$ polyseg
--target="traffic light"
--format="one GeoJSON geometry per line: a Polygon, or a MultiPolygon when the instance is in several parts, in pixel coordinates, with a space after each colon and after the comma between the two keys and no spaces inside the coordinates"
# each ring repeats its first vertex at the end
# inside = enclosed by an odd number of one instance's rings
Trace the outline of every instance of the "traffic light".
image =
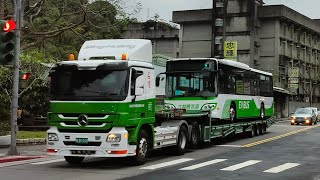
{"type": "Polygon", "coordinates": [[[20,79],[19,83],[19,87],[22,89],[24,89],[28,87],[29,83],[29,79],[31,75],[31,74],[30,72],[20,71],[19,72],[19,79],[20,79]]]}
{"type": "Polygon", "coordinates": [[[16,25],[14,21],[10,20],[0,20],[0,65],[7,65],[13,62],[14,56],[12,51],[14,50],[15,46],[13,42],[15,35],[13,31],[16,27],[16,25]]]}

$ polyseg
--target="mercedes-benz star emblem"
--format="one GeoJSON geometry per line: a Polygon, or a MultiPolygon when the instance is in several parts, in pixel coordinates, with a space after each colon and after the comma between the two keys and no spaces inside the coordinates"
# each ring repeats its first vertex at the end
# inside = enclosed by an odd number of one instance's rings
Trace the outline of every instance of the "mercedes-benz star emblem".
{"type": "Polygon", "coordinates": [[[88,123],[88,117],[85,115],[80,115],[78,118],[78,125],[81,126],[86,126],[88,123]]]}

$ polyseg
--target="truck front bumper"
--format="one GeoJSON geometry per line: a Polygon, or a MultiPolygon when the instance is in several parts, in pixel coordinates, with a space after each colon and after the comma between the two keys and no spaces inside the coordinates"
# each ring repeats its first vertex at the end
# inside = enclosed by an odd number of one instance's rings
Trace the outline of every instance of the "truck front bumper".
{"type": "Polygon", "coordinates": [[[56,127],[51,127],[47,132],[47,151],[48,155],[67,156],[97,157],[121,157],[134,156],[136,153],[136,145],[128,145],[128,133],[124,127],[113,127],[109,133],[65,133],[59,132],[56,127]],[[111,134],[116,135],[122,137],[116,142],[107,142],[107,137],[111,134]],[[55,141],[49,140],[48,134],[56,134],[57,138],[55,141]]]}

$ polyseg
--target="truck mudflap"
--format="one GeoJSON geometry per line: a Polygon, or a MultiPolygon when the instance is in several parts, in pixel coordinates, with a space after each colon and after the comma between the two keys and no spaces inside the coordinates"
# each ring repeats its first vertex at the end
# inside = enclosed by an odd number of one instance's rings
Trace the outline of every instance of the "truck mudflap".
{"type": "Polygon", "coordinates": [[[136,145],[128,145],[128,133],[124,127],[113,127],[109,133],[60,133],[56,127],[51,127],[47,132],[47,155],[66,156],[94,157],[119,157],[136,156],[136,145]]]}

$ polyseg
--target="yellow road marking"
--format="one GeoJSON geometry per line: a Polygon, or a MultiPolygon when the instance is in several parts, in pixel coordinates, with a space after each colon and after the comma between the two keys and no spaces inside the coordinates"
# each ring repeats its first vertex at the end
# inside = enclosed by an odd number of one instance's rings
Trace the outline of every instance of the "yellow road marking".
{"type": "Polygon", "coordinates": [[[266,139],[255,142],[241,146],[244,147],[250,147],[254,146],[268,142],[282,138],[295,134],[309,130],[320,126],[320,125],[314,125],[316,126],[309,127],[302,129],[294,131],[281,135],[266,139]]]}

